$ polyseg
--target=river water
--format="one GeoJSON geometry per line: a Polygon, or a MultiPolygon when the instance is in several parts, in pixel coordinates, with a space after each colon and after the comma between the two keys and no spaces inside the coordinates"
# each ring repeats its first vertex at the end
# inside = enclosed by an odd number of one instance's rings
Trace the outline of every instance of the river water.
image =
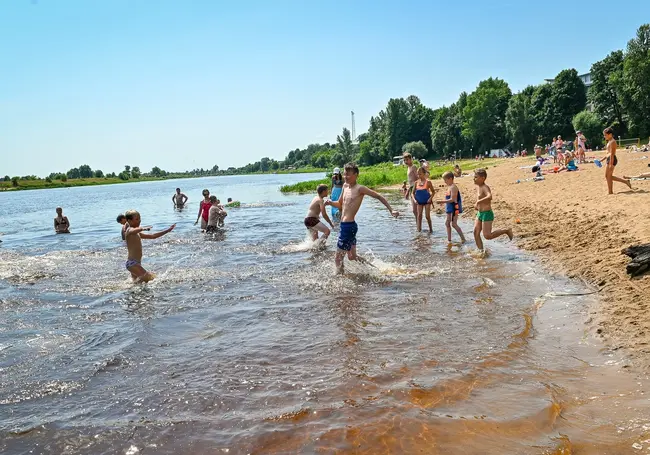
{"type": "MultiPolygon", "coordinates": [[[[650,402],[645,390],[648,378],[628,367],[623,356],[606,350],[587,331],[584,321],[596,298],[585,290],[579,283],[545,273],[530,256],[505,243],[492,241],[487,259],[474,254],[473,245],[447,247],[443,218],[434,217],[434,235],[417,234],[409,214],[394,220],[376,200],[366,200],[359,214],[359,251],[375,265],[349,264],[343,277],[334,275],[335,232],[324,252],[311,250],[302,221],[312,195],[281,195],[279,185],[314,178],[314,174],[220,177],[65,189],[0,193],[0,366],[0,453],[128,453],[301,454],[320,453],[391,454],[609,454],[650,453],[650,402]],[[144,224],[153,224],[156,231],[177,222],[177,230],[158,240],[144,242],[144,266],[158,275],[149,285],[132,285],[124,266],[126,254],[114,216],[132,207],[140,211],[144,224]],[[240,209],[230,209],[223,233],[207,239],[194,225],[202,188],[208,188],[223,200],[230,196],[243,202],[240,209]],[[57,204],[70,219],[72,235],[53,235],[52,221],[57,204]],[[174,211],[170,200],[177,185],[190,197],[188,209],[174,211]]],[[[408,211],[404,201],[395,194],[389,198],[404,214],[408,211]]]]}

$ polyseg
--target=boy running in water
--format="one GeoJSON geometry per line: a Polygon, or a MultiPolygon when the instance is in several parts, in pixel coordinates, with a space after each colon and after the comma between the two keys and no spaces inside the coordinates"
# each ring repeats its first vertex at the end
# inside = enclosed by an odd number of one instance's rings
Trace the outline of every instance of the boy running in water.
{"type": "Polygon", "coordinates": [[[607,141],[607,149],[608,155],[606,161],[606,170],[605,174],[609,195],[613,194],[613,182],[615,181],[626,184],[631,190],[632,187],[629,179],[622,179],[613,175],[614,169],[618,162],[616,155],[617,144],[613,136],[613,129],[609,127],[603,131],[604,136],[607,141]]]}
{"type": "Polygon", "coordinates": [[[477,201],[475,205],[477,212],[477,218],[475,222],[474,235],[477,247],[481,250],[485,249],[481,238],[481,231],[486,239],[490,240],[498,237],[502,235],[507,235],[511,241],[513,237],[512,228],[492,231],[492,225],[494,218],[494,214],[491,208],[492,195],[489,186],[485,184],[487,173],[484,169],[475,169],[474,181],[477,186],[477,201]]]}
{"type": "Polygon", "coordinates": [[[457,223],[458,215],[463,212],[462,205],[462,200],[460,192],[454,181],[454,173],[448,171],[443,174],[442,177],[448,188],[445,196],[445,200],[439,200],[438,203],[446,205],[446,214],[447,218],[445,223],[448,238],[448,242],[452,242],[452,226],[459,235],[462,243],[466,242],[463,232],[457,223]]]}
{"type": "Polygon", "coordinates": [[[324,199],[328,194],[328,185],[322,184],[317,187],[317,196],[314,197],[310,204],[306,218],[304,220],[304,224],[311,234],[312,240],[317,241],[318,239],[318,232],[322,232],[324,234],[321,238],[323,242],[329,237],[330,231],[320,220],[321,213],[323,217],[332,228],[333,229],[333,224],[326,212],[324,199]]]}
{"type": "Polygon", "coordinates": [[[172,198],[173,203],[175,208],[182,209],[186,203],[188,199],[188,197],[183,193],[182,193],[180,188],[176,188],[176,191],[172,198]]]}
{"type": "Polygon", "coordinates": [[[167,229],[153,234],[145,234],[142,232],[151,230],[151,226],[140,227],[141,220],[140,215],[136,210],[130,210],[125,213],[127,224],[126,235],[125,233],[128,255],[125,267],[130,272],[134,282],[147,282],[154,279],[154,275],[146,271],[141,265],[142,255],[142,244],[141,239],[156,239],[170,232],[175,228],[175,223],[167,229]]]}
{"type": "Polygon", "coordinates": [[[384,197],[372,190],[364,186],[357,184],[357,180],[359,173],[359,169],[355,163],[351,162],[344,166],[344,175],[345,183],[343,187],[343,193],[338,201],[328,201],[324,204],[337,207],[342,213],[339,237],[337,244],[336,262],[336,266],[339,273],[343,273],[343,260],[347,251],[349,260],[358,260],[363,261],[363,259],[356,254],[356,236],[358,228],[355,218],[365,195],[372,197],[378,200],[388,209],[392,216],[396,217],[400,214],[393,210],[391,206],[384,197]]]}

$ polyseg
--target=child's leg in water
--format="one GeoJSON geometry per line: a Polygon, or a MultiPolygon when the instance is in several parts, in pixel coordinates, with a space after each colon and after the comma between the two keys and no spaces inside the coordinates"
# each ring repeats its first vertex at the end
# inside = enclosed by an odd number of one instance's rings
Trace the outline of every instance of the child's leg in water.
{"type": "Polygon", "coordinates": [[[131,274],[134,282],[148,282],[154,279],[153,275],[145,270],[140,264],[132,265],[128,270],[131,274]]]}
{"type": "Polygon", "coordinates": [[[423,210],[423,206],[418,204],[416,208],[417,212],[416,218],[417,220],[417,232],[421,232],[422,226],[423,210]]]}
{"type": "Polygon", "coordinates": [[[483,243],[481,238],[481,234],[483,226],[483,223],[477,218],[475,221],[474,232],[473,230],[475,240],[477,247],[479,250],[483,250],[483,243]]]}
{"type": "Polygon", "coordinates": [[[335,262],[337,270],[337,273],[342,274],[344,270],[344,265],[343,263],[345,255],[345,251],[338,248],[335,257],[335,262]]]}
{"type": "Polygon", "coordinates": [[[513,237],[512,229],[500,229],[492,232],[492,227],[493,221],[484,221],[482,231],[484,237],[489,240],[496,238],[502,235],[507,235],[511,241],[513,237]]]}
{"type": "Polygon", "coordinates": [[[452,215],[451,213],[447,213],[447,216],[445,224],[447,234],[448,238],[448,242],[451,242],[452,240],[451,236],[452,220],[452,215]]]}
{"type": "Polygon", "coordinates": [[[430,233],[432,233],[432,224],[430,212],[431,212],[431,204],[427,204],[425,207],[425,211],[426,217],[427,220],[430,233]]]}
{"type": "MultiPolygon", "coordinates": [[[[465,244],[466,240],[463,233],[461,229],[458,225],[457,223],[458,215],[454,213],[452,221],[452,225],[459,235],[461,239],[461,242],[465,244]]],[[[449,229],[449,237],[451,240],[451,233],[449,229]]]]}
{"type": "Polygon", "coordinates": [[[322,238],[325,239],[329,238],[330,233],[330,229],[325,225],[321,222],[320,222],[312,228],[313,231],[315,235],[314,241],[318,239],[318,232],[324,233],[323,234],[322,238]]]}

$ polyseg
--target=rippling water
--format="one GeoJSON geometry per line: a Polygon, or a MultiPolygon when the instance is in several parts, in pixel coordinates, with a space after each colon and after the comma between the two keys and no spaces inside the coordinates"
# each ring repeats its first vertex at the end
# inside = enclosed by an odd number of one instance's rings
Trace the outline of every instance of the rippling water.
{"type": "MultiPolygon", "coordinates": [[[[393,221],[382,205],[367,199],[359,214],[359,249],[376,267],[351,264],[343,277],[334,275],[335,232],[325,251],[311,250],[302,221],[312,195],[280,195],[279,185],[315,177],[311,174],[213,178],[0,194],[0,337],[0,452],[7,453],[214,453],[505,454],[632,453],[650,446],[650,411],[643,387],[648,379],[623,368],[624,359],[599,347],[582,324],[593,296],[560,295],[586,292],[576,283],[544,273],[531,258],[509,245],[491,241],[491,257],[479,258],[470,246],[447,248],[443,218],[434,217],[434,235],[416,234],[410,215],[393,221]],[[124,264],[126,254],[114,216],[132,207],[140,210],[144,222],[159,230],[177,222],[177,230],[157,241],[144,241],[144,265],[158,276],[148,286],[131,285],[124,264]],[[204,186],[223,200],[230,196],[245,203],[238,209],[230,209],[225,231],[216,238],[206,238],[193,225],[204,186]],[[64,206],[73,234],[55,236],[51,230],[56,205],[64,206]],[[174,212],[170,198],[177,185],[191,198],[188,209],[174,212]]],[[[405,203],[395,195],[390,200],[405,213],[405,203]]]]}

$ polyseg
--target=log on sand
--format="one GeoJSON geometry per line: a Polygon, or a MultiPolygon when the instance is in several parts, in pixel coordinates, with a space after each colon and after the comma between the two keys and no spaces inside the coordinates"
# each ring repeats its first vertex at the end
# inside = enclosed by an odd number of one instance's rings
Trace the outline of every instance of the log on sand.
{"type": "Polygon", "coordinates": [[[623,250],[622,253],[628,256],[633,260],[626,266],[626,270],[632,277],[640,275],[650,270],[650,244],[642,244],[629,247],[623,250]]]}

